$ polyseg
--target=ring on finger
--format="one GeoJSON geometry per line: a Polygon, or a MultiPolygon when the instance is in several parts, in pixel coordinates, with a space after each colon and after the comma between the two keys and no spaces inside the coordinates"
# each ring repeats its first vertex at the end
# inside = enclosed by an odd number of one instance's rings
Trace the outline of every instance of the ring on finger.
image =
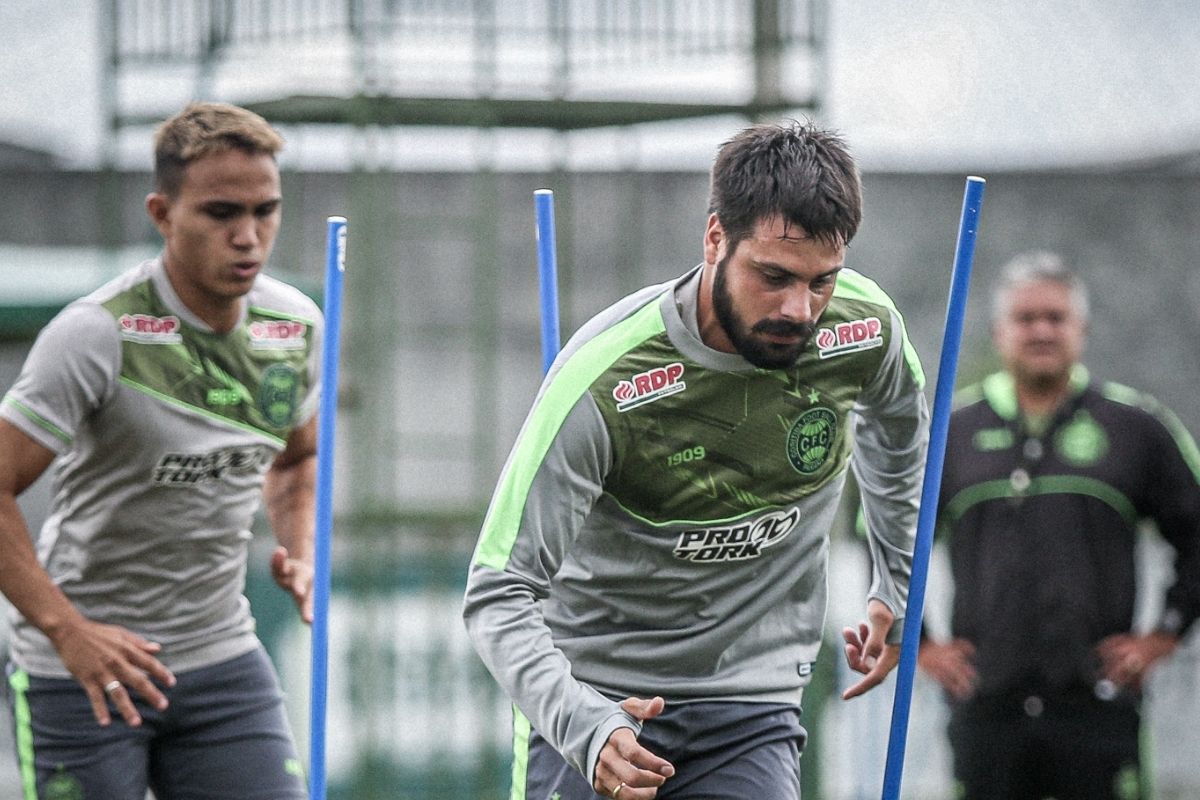
{"type": "Polygon", "coordinates": [[[618,800],[620,792],[626,787],[626,782],[621,782],[611,791],[611,796],[614,800],[618,800]]]}
{"type": "Polygon", "coordinates": [[[116,689],[121,688],[122,684],[119,680],[115,679],[105,684],[103,688],[105,693],[111,695],[116,689]]]}

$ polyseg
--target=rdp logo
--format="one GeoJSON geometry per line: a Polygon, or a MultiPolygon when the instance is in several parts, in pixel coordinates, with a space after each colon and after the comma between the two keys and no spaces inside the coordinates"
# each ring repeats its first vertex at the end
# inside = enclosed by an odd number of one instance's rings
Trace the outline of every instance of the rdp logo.
{"type": "Polygon", "coordinates": [[[612,393],[619,413],[682,391],[687,387],[682,380],[684,366],[680,363],[676,362],[665,366],[655,368],[633,376],[629,379],[619,381],[612,393]]]}
{"type": "Polygon", "coordinates": [[[146,343],[174,343],[182,340],[179,332],[180,322],[176,316],[159,317],[145,314],[123,314],[118,320],[123,338],[146,343]]]}
{"type": "Polygon", "coordinates": [[[838,323],[831,328],[820,328],[815,336],[820,358],[826,358],[850,352],[882,346],[883,340],[881,334],[882,324],[878,317],[869,318],[838,323]]]}
{"type": "Polygon", "coordinates": [[[256,321],[250,324],[249,333],[251,346],[256,349],[302,349],[305,345],[304,337],[308,327],[304,323],[297,321],[284,321],[256,321]]]}

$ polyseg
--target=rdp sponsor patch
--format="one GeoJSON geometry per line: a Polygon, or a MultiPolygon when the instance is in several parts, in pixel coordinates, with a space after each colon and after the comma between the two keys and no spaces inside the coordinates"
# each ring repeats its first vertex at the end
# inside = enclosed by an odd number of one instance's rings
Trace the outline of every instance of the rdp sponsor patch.
{"type": "Polygon", "coordinates": [[[306,338],[307,326],[302,322],[290,320],[277,320],[275,321],[256,321],[251,323],[248,328],[250,347],[256,350],[296,350],[303,349],[306,345],[306,338]]]}
{"type": "Polygon", "coordinates": [[[762,554],[762,550],[779,542],[793,530],[799,518],[799,509],[792,508],[767,514],[750,521],[730,526],[687,530],[680,534],[674,549],[675,557],[683,560],[709,563],[739,561],[756,558],[762,554]]]}
{"type": "Polygon", "coordinates": [[[818,471],[826,462],[832,450],[837,431],[838,420],[836,414],[828,408],[818,407],[806,411],[792,426],[787,436],[786,445],[787,455],[792,467],[802,474],[809,475],[818,471]]]}
{"type": "Polygon", "coordinates": [[[179,318],[173,315],[161,317],[145,314],[127,314],[122,315],[118,320],[122,338],[127,340],[145,344],[174,344],[182,341],[179,318]]]}
{"type": "Polygon", "coordinates": [[[868,318],[839,323],[830,328],[820,328],[815,336],[819,357],[824,359],[852,352],[880,347],[883,343],[882,324],[878,317],[868,318]]]}
{"type": "Polygon", "coordinates": [[[651,369],[633,376],[629,379],[619,381],[612,393],[617,403],[617,412],[623,412],[685,390],[687,385],[682,379],[685,367],[680,363],[676,362],[664,366],[651,369]]]}

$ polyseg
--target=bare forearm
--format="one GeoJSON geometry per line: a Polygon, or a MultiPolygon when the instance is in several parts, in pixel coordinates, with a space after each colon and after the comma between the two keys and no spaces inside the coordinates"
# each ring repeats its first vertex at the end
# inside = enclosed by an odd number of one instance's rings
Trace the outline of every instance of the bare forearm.
{"type": "Polygon", "coordinates": [[[57,641],[70,626],[82,619],[79,613],[39,563],[28,529],[15,499],[11,494],[0,495],[0,590],[24,617],[53,641],[57,641]]]}
{"type": "Polygon", "coordinates": [[[267,516],[277,541],[287,549],[291,558],[311,562],[313,557],[313,534],[315,523],[315,493],[316,459],[315,455],[305,457],[293,463],[273,466],[268,472],[264,490],[264,497],[267,516]]]}

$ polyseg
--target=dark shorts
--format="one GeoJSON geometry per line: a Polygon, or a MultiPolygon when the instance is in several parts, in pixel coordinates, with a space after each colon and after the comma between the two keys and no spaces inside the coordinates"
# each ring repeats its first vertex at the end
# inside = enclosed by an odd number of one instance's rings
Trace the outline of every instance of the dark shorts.
{"type": "Polygon", "coordinates": [[[970,701],[953,709],[948,732],[954,759],[954,771],[962,800],[1041,800],[1049,796],[1062,800],[1138,800],[1142,795],[1139,759],[1139,712],[1132,703],[1102,701],[1081,693],[1056,697],[1036,695],[970,701]]]}
{"type": "MultiPolygon", "coordinates": [[[[669,704],[659,717],[645,722],[638,743],[673,764],[677,773],[658,790],[658,800],[797,800],[800,796],[799,756],[808,735],[800,723],[800,709],[794,705],[754,703],[708,702],[669,704]]],[[[524,766],[524,786],[514,785],[511,800],[593,800],[598,797],[587,780],[561,757],[536,731],[530,731],[527,749],[516,753],[514,775],[520,775],[524,766]]]]}
{"type": "Polygon", "coordinates": [[[302,800],[307,797],[305,781],[283,707],[283,696],[266,652],[261,649],[217,665],[177,674],[177,686],[164,690],[170,705],[160,713],[142,702],[136,704],[144,724],[129,728],[114,710],[113,723],[103,728],[96,723],[86,694],[75,680],[39,678],[17,670],[10,673],[11,699],[24,798],[53,798],[68,800],[144,800],[148,787],[158,800],[302,800]]]}

